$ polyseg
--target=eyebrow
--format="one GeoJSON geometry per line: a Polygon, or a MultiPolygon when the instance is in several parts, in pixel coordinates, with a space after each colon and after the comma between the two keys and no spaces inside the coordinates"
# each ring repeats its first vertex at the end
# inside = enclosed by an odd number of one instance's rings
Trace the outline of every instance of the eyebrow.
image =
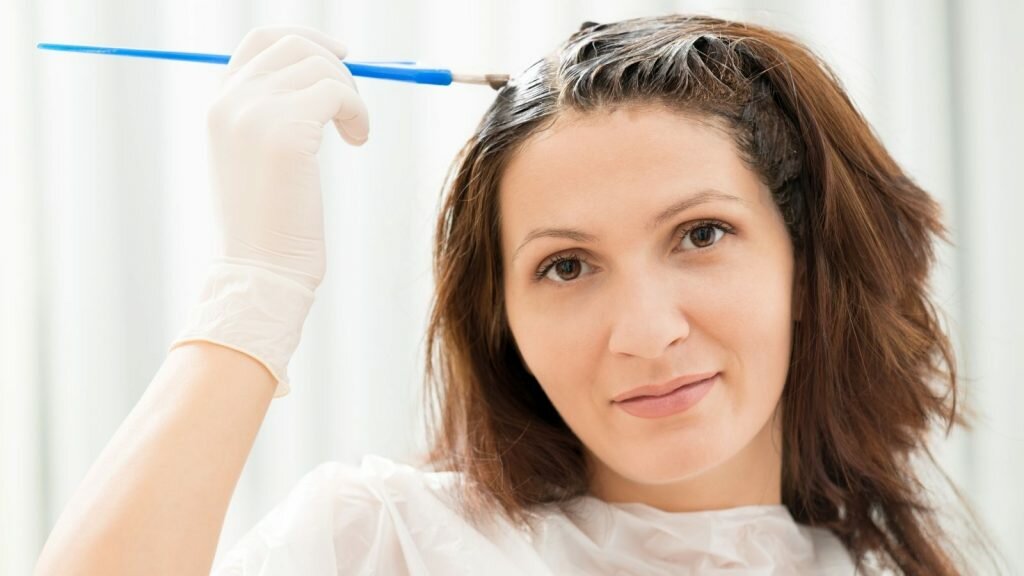
{"type": "MultiPolygon", "coordinates": [[[[704,189],[694,194],[670,205],[655,215],[648,223],[647,230],[652,231],[662,225],[665,221],[679,213],[698,205],[718,200],[747,204],[747,201],[737,196],[714,189],[704,189]]],[[[595,236],[574,228],[539,228],[531,231],[520,244],[514,253],[512,260],[514,261],[523,247],[532,240],[543,237],[549,237],[564,238],[579,242],[596,243],[599,239],[595,236]]]]}

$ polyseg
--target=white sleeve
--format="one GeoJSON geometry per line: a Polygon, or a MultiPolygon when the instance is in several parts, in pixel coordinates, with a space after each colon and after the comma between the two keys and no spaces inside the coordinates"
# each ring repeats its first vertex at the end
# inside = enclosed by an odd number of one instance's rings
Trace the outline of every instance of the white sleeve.
{"type": "Polygon", "coordinates": [[[408,572],[400,542],[405,539],[400,522],[395,522],[377,488],[360,473],[358,468],[337,462],[324,462],[302,477],[292,491],[230,549],[211,573],[215,576],[270,576],[360,574],[395,574],[408,572]]]}

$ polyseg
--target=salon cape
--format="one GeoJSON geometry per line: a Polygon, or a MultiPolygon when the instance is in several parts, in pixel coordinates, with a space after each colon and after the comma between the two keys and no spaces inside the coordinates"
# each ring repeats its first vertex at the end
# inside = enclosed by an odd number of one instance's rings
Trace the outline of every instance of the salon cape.
{"type": "Polygon", "coordinates": [[[838,539],[829,531],[796,523],[784,505],[760,505],[710,511],[671,513],[639,503],[608,503],[587,495],[579,499],[575,521],[552,505],[537,511],[536,531],[518,530],[502,519],[476,529],[459,515],[447,490],[457,478],[456,473],[427,471],[370,454],[358,466],[327,461],[306,474],[285,497],[220,559],[212,574],[216,576],[423,575],[648,575],[727,574],[731,576],[781,574],[854,575],[854,563],[838,539]]]}

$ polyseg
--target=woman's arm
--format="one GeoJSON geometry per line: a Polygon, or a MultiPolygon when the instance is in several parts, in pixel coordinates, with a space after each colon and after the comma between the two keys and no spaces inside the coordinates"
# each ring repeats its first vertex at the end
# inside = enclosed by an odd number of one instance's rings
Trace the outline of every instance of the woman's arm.
{"type": "Polygon", "coordinates": [[[189,342],[171,350],[147,390],[95,462],[62,513],[46,543],[35,570],[36,575],[209,575],[228,504],[273,396],[276,382],[270,372],[253,357],[209,342],[189,342]]]}
{"type": "Polygon", "coordinates": [[[299,341],[303,325],[325,272],[324,224],[318,158],[324,124],[331,120],[344,140],[358,146],[368,139],[368,111],[345,64],[346,46],[319,31],[301,27],[269,27],[250,30],[231,57],[222,91],[207,113],[210,184],[218,231],[217,256],[210,267],[198,302],[150,386],[108,444],[61,515],[36,566],[37,575],[209,574],[229,501],[272,397],[288,394],[287,364],[299,341]]]}

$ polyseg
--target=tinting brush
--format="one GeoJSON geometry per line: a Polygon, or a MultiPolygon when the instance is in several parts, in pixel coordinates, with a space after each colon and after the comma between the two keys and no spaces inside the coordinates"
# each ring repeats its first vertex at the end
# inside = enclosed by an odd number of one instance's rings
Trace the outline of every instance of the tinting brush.
{"type": "MultiPolygon", "coordinates": [[[[509,82],[509,74],[468,74],[454,73],[444,68],[417,68],[415,62],[405,61],[371,62],[353,62],[341,61],[354,76],[436,85],[449,85],[453,83],[485,84],[498,91],[509,82]]],[[[36,46],[40,49],[172,60],[219,64],[227,64],[230,59],[229,55],[166,51],[64,44],[40,43],[36,46]]]]}

